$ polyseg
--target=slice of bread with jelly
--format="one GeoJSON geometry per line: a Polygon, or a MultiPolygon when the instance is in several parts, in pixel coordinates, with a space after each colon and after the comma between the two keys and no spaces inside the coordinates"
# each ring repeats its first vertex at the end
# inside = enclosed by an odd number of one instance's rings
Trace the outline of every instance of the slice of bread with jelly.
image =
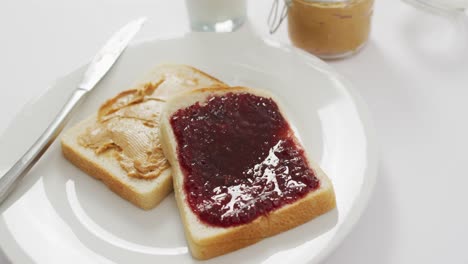
{"type": "Polygon", "coordinates": [[[163,150],[173,169],[173,174],[175,195],[191,252],[194,257],[200,259],[207,259],[233,251],[257,242],[265,238],[295,227],[331,210],[336,206],[332,183],[318,165],[309,158],[294,134],[284,113],[274,96],[265,91],[239,87],[195,90],[175,96],[168,101],[163,110],[160,124],[163,150]]]}
{"type": "Polygon", "coordinates": [[[137,82],[133,89],[127,90],[106,101],[96,113],[66,131],[61,138],[62,152],[68,160],[87,174],[104,182],[110,189],[123,198],[143,209],[149,209],[155,206],[172,191],[172,180],[170,167],[160,147],[159,126],[160,113],[167,99],[174,94],[193,89],[210,86],[225,86],[222,82],[192,67],[183,65],[162,65],[157,67],[137,82]]]}

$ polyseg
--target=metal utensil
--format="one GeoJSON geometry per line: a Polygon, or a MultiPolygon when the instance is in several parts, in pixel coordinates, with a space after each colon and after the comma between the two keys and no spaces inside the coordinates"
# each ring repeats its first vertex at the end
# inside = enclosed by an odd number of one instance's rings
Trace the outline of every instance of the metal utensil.
{"type": "Polygon", "coordinates": [[[17,162],[13,166],[9,171],[0,178],[0,205],[8,196],[17,184],[39,159],[60,133],[79,103],[83,100],[89,91],[92,90],[108,71],[119,57],[130,41],[140,29],[146,20],[146,18],[140,18],[127,24],[111,37],[96,55],[90,63],[82,81],[74,91],[54,120],[37,140],[17,162]]]}

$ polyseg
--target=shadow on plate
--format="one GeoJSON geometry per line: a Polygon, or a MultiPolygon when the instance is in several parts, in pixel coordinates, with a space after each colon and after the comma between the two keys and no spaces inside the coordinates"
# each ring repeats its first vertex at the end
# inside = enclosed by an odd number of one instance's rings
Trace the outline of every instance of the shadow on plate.
{"type": "Polygon", "coordinates": [[[374,190],[374,194],[367,209],[353,230],[340,246],[323,262],[327,264],[338,263],[362,263],[366,262],[373,263],[393,263],[391,250],[394,246],[395,226],[394,202],[392,198],[392,194],[388,180],[388,175],[385,171],[385,166],[381,166],[374,190]]]}
{"type": "MultiPolygon", "coordinates": [[[[379,141],[383,149],[387,143],[386,138],[403,138],[408,137],[408,133],[403,129],[378,130],[378,128],[387,128],[391,127],[400,128],[407,127],[424,116],[415,106],[416,102],[423,103],[423,98],[411,96],[415,93],[407,92],[414,87],[409,87],[404,75],[401,71],[401,67],[379,47],[375,41],[370,40],[366,48],[353,59],[353,67],[349,67],[346,61],[338,62],[333,65],[342,73],[349,77],[363,98],[367,101],[370,111],[373,115],[379,141]],[[369,79],[369,72],[374,75],[369,79]],[[375,71],[376,64],[380,70],[375,71]]],[[[382,156],[373,193],[368,206],[358,223],[343,242],[323,263],[329,264],[342,263],[392,263],[392,249],[395,243],[396,229],[395,200],[391,178],[392,176],[388,174],[386,156],[382,156]]]]}

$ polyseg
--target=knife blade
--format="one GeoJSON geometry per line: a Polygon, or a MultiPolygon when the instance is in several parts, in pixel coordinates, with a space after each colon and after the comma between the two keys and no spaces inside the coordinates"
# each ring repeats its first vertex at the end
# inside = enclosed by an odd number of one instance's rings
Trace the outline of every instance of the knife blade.
{"type": "Polygon", "coordinates": [[[140,29],[146,20],[146,18],[140,18],[127,24],[111,37],[92,60],[83,76],[83,78],[60,111],[52,122],[44,132],[26,152],[0,179],[0,205],[9,196],[18,183],[36,163],[62,130],[66,123],[70,118],[73,112],[83,100],[89,91],[93,89],[96,85],[106,74],[114,64],[132,39],[140,29]]]}
{"type": "Polygon", "coordinates": [[[146,18],[142,17],[127,24],[116,33],[107,42],[96,55],[92,60],[88,67],[78,88],[84,89],[88,91],[92,90],[112,66],[128,44],[140,29],[146,20],[146,18]]]}

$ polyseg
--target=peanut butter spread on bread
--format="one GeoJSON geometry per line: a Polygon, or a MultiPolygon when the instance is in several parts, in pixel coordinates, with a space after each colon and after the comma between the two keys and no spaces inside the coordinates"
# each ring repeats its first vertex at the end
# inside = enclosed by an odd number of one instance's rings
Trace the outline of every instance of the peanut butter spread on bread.
{"type": "Polygon", "coordinates": [[[84,133],[77,138],[80,145],[91,148],[98,155],[111,151],[112,155],[118,160],[121,167],[126,171],[129,176],[142,179],[151,179],[155,178],[163,171],[170,166],[163,154],[159,137],[159,133],[157,128],[159,121],[159,115],[164,102],[163,100],[153,96],[154,91],[162,81],[158,84],[149,83],[140,88],[125,91],[103,104],[98,112],[96,123],[86,129],[84,133]]]}

